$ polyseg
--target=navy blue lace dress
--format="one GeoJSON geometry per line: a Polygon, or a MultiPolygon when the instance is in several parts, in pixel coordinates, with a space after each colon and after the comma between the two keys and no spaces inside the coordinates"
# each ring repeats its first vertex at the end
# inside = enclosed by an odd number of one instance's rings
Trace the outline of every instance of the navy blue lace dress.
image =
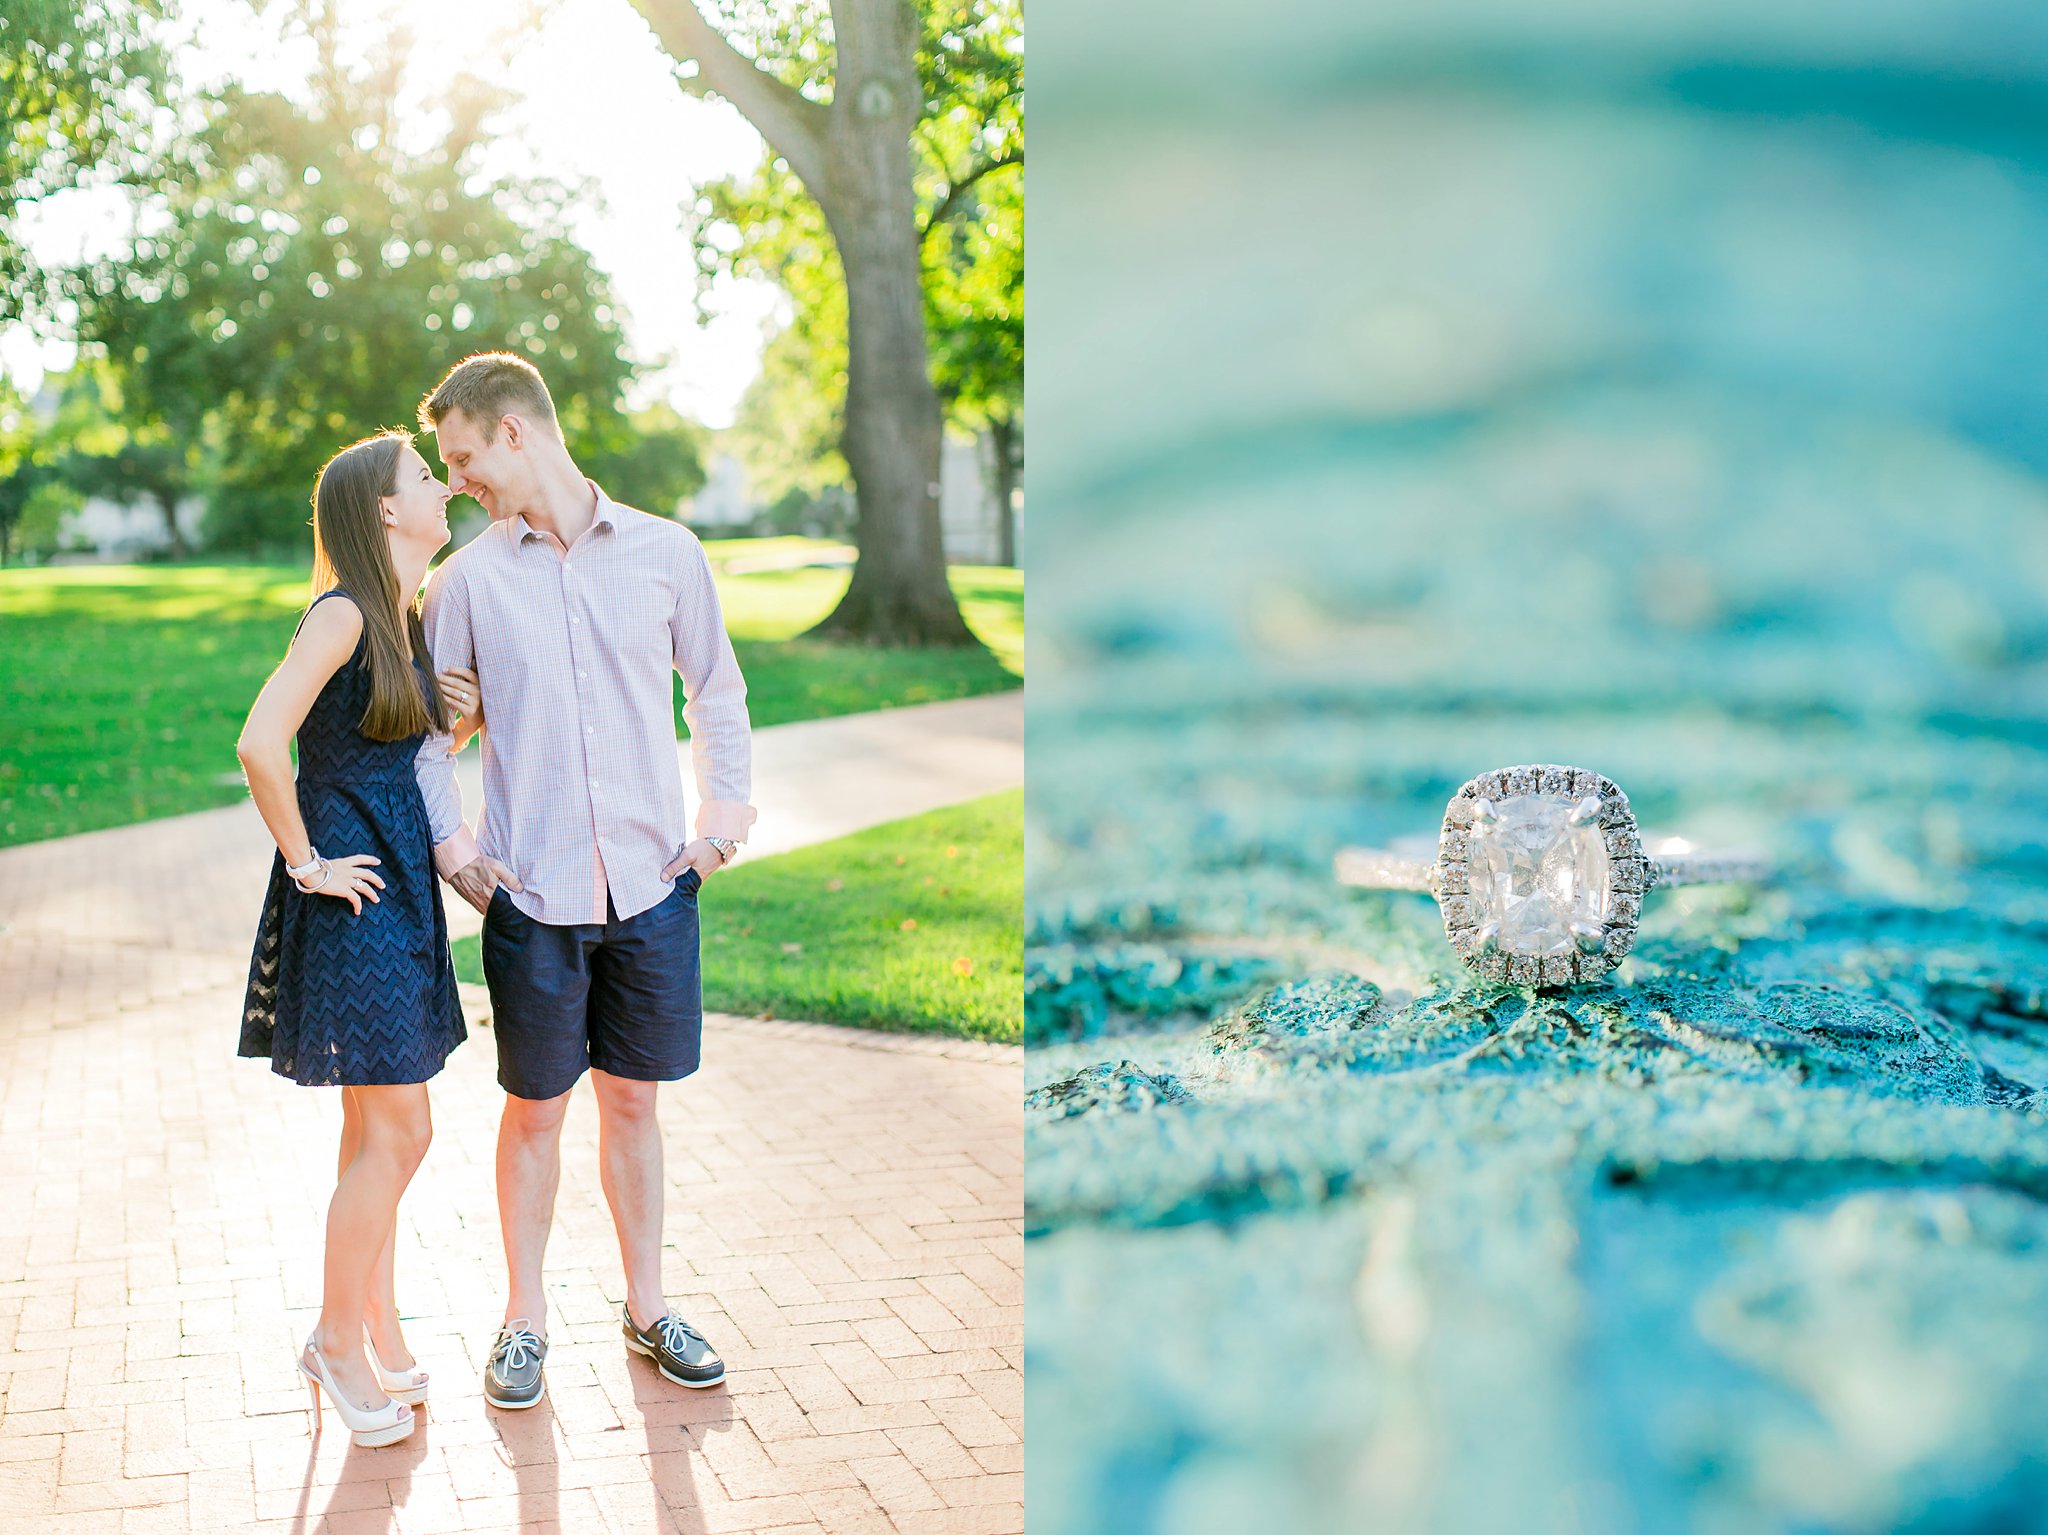
{"type": "Polygon", "coordinates": [[[385,888],[356,915],[344,899],[301,893],[287,876],[281,853],[274,860],[248,981],[239,1054],[270,1059],[274,1071],[305,1085],[371,1085],[421,1082],[433,1077],[466,1034],[452,969],[445,915],[433,864],[431,835],[413,764],[424,735],[388,742],[372,741],[358,729],[371,693],[365,640],[320,691],[298,733],[298,801],[311,842],[325,857],[370,854],[385,888]]]}

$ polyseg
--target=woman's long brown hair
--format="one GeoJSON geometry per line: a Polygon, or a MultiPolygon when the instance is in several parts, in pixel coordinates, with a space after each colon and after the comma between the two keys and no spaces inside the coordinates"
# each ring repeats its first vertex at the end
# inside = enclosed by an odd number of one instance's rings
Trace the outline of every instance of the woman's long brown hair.
{"type": "Polygon", "coordinates": [[[386,431],[356,442],[336,453],[321,470],[313,495],[315,545],[313,595],[338,587],[348,593],[362,612],[372,693],[359,727],[370,739],[389,742],[432,729],[448,729],[447,713],[425,640],[418,593],[401,593],[380,511],[379,497],[395,493],[402,449],[412,440],[404,432],[386,431]],[[425,671],[424,690],[413,663],[425,671]]]}

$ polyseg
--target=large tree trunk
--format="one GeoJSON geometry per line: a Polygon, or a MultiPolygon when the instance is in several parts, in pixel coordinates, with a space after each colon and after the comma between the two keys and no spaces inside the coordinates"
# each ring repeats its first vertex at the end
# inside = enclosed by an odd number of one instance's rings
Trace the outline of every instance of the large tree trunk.
{"type": "Polygon", "coordinates": [[[159,491],[153,494],[162,511],[169,540],[170,557],[175,560],[185,560],[189,551],[177,521],[177,496],[175,491],[159,491]]]}
{"type": "Polygon", "coordinates": [[[991,417],[989,426],[994,464],[994,493],[997,506],[998,530],[998,563],[1012,568],[1018,564],[1016,541],[1016,520],[1013,502],[1018,475],[1015,421],[1009,414],[991,417]]]}
{"type": "Polygon", "coordinates": [[[823,210],[837,245],[849,293],[848,382],[841,445],[856,484],[858,560],[841,604],[812,633],[878,644],[971,645],[977,642],[961,617],[946,576],[938,503],[941,411],[930,377],[924,319],[919,235],[910,140],[923,103],[916,57],[919,22],[914,0],[832,0],[835,73],[830,107],[808,100],[739,54],[691,0],[634,0],[673,57],[698,61],[699,73],[683,82],[685,90],[720,95],[738,108],[785,160],[823,210]]]}
{"type": "Polygon", "coordinates": [[[856,485],[858,560],[847,592],[833,613],[811,632],[878,644],[969,645],[977,642],[961,617],[946,574],[938,496],[943,425],[940,403],[930,378],[910,137],[923,103],[915,53],[919,25],[913,0],[842,0],[833,7],[837,71],[825,147],[824,186],[811,186],[833,232],[848,289],[848,382],[841,446],[856,485]]]}
{"type": "Polygon", "coordinates": [[[836,202],[855,206],[835,215],[828,209],[846,278],[849,302],[849,372],[841,445],[856,485],[858,558],[849,588],[836,609],[811,632],[884,645],[973,645],[947,579],[938,496],[943,423],[940,405],[929,376],[915,220],[910,206],[906,139],[879,144],[866,132],[854,148],[863,164],[899,157],[903,161],[900,206],[891,189],[870,187],[836,202]]]}

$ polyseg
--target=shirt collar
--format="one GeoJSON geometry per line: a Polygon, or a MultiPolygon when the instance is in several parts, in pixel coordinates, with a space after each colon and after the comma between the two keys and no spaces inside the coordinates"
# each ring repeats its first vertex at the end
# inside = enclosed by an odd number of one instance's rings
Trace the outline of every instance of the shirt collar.
{"type": "MultiPolygon", "coordinates": [[[[589,487],[595,498],[595,511],[593,527],[601,525],[615,532],[617,528],[616,505],[595,481],[585,477],[584,483],[589,487]]],[[[543,538],[548,536],[529,525],[522,514],[515,514],[513,526],[516,541],[522,548],[528,538],[543,538]]]]}

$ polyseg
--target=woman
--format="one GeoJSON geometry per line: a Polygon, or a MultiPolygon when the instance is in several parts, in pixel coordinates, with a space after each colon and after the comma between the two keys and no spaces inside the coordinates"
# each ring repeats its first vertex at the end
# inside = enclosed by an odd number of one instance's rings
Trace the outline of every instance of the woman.
{"type": "Polygon", "coordinates": [[[465,1037],[423,802],[414,775],[414,756],[429,730],[474,731],[477,700],[473,674],[433,673],[417,607],[428,562],[449,540],[445,508],[450,495],[403,433],[386,432],[343,448],[322,469],[314,493],[314,597],[283,662],[251,707],[238,747],[253,797],[278,846],[251,968],[239,1050],[303,1085],[340,1085],[343,1096],[340,1175],[328,1212],[321,1315],[298,1360],[312,1393],[316,1426],[323,1389],[361,1446],[391,1444],[408,1437],[428,1388],[400,1333],[393,1292],[393,1242],[398,1202],[432,1136],[426,1084],[465,1037]],[[295,781],[289,747],[296,734],[299,756],[295,781]]]}

